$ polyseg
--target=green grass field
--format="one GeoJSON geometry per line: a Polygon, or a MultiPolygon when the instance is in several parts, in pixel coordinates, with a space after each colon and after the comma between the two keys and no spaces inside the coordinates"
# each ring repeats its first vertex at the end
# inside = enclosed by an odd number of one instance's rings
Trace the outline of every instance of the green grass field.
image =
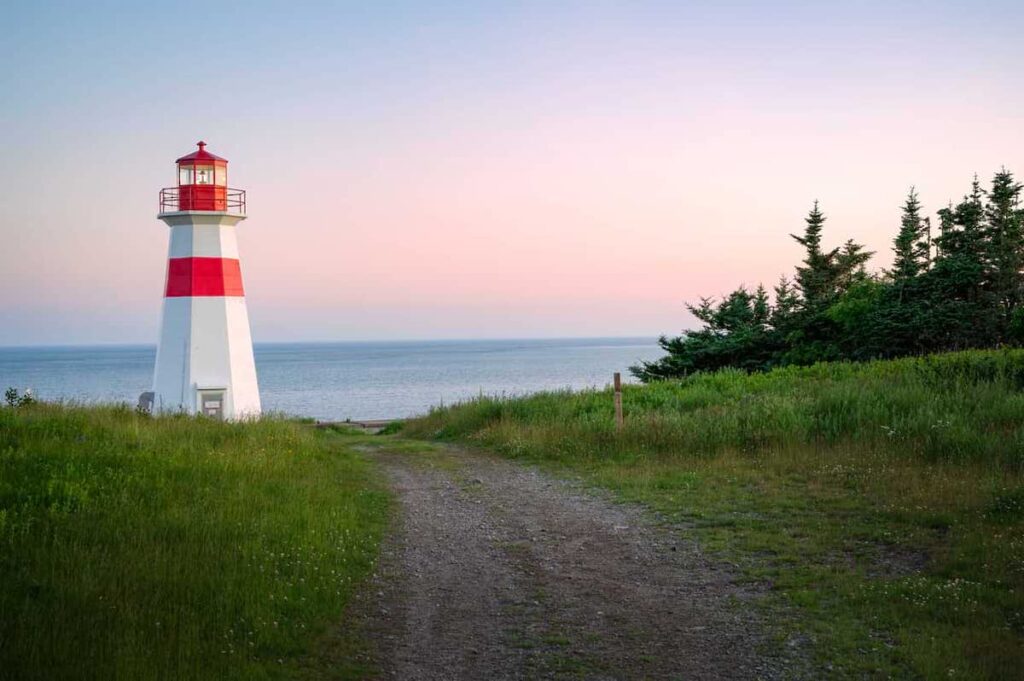
{"type": "Polygon", "coordinates": [[[125,408],[36,405],[0,409],[0,679],[244,679],[317,678],[323,656],[330,657],[331,678],[360,677],[359,641],[338,625],[353,589],[371,569],[388,516],[389,497],[370,465],[339,436],[278,419],[236,425],[191,418],[148,418],[125,408]]]}
{"type": "Polygon", "coordinates": [[[686,525],[707,550],[737,565],[743,577],[768,587],[762,602],[779,644],[805,649],[822,676],[991,679],[1020,678],[1024,664],[1024,351],[968,352],[867,364],[828,364],[749,375],[729,371],[668,383],[624,388],[626,428],[615,432],[611,391],[546,393],[519,399],[479,399],[435,411],[406,425],[404,435],[470,442],[586,480],[686,525]]]}

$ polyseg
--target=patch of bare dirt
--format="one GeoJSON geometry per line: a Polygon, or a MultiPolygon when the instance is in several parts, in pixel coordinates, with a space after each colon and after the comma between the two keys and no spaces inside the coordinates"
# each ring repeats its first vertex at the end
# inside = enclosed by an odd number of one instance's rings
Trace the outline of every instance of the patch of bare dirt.
{"type": "Polygon", "coordinates": [[[528,468],[489,455],[452,448],[440,453],[373,453],[392,480],[400,505],[395,533],[387,540],[371,588],[360,597],[352,612],[373,639],[383,677],[407,680],[562,678],[611,679],[738,679],[787,677],[781,659],[767,655],[762,628],[748,602],[754,593],[736,583],[728,567],[713,563],[677,529],[655,527],[641,509],[612,502],[528,468]]]}

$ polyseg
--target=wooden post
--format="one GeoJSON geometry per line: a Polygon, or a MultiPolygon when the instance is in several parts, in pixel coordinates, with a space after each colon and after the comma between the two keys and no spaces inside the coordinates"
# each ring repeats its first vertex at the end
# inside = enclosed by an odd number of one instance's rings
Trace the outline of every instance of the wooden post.
{"type": "Polygon", "coordinates": [[[624,424],[622,403],[621,376],[619,372],[614,372],[614,397],[615,419],[616,429],[621,430],[624,424]]]}

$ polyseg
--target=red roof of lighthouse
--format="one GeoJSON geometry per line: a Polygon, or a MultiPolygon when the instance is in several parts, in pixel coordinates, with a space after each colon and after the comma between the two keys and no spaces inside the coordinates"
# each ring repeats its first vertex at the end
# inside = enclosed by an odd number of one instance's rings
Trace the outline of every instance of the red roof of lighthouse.
{"type": "Polygon", "coordinates": [[[204,141],[199,141],[197,144],[199,150],[177,159],[175,163],[180,163],[184,161],[192,162],[199,161],[218,161],[227,163],[227,159],[215,155],[205,150],[206,144],[204,141]]]}

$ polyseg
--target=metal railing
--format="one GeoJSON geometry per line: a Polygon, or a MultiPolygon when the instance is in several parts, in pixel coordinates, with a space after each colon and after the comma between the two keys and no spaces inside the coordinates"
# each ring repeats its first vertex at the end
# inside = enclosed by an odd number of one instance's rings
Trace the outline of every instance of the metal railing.
{"type": "Polygon", "coordinates": [[[245,214],[246,210],[246,195],[245,190],[204,185],[193,185],[189,186],[173,187],[161,189],[159,197],[159,212],[164,213],[185,210],[220,211],[245,214]]]}

